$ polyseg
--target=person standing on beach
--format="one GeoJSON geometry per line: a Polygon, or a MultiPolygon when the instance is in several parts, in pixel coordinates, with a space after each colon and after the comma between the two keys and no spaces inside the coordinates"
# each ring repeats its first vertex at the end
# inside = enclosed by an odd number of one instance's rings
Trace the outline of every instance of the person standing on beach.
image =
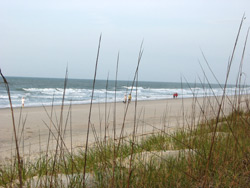
{"type": "Polygon", "coordinates": [[[131,101],[131,97],[132,99],[131,94],[131,92],[128,96],[128,103],[132,102],[131,101]]]}
{"type": "Polygon", "coordinates": [[[123,104],[124,103],[128,102],[127,101],[127,95],[125,93],[124,98],[123,104]]]}
{"type": "Polygon", "coordinates": [[[22,99],[22,107],[24,107],[25,98],[23,96],[22,99]]]}
{"type": "Polygon", "coordinates": [[[174,93],[173,96],[173,98],[177,98],[178,97],[178,93],[174,93]]]}

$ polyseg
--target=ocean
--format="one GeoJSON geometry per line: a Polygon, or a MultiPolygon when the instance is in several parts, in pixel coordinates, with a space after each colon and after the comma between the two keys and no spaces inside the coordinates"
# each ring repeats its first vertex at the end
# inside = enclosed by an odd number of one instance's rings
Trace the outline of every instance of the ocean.
{"type": "MultiPolygon", "coordinates": [[[[13,107],[20,107],[22,102],[22,97],[25,97],[25,106],[46,106],[54,104],[59,106],[62,102],[64,83],[64,79],[50,78],[39,78],[17,77],[6,77],[9,84],[13,107]]],[[[180,83],[164,82],[155,82],[139,81],[137,87],[135,83],[132,92],[132,100],[135,100],[136,88],[137,90],[137,100],[156,100],[173,98],[173,94],[177,92],[179,97],[188,98],[195,96],[200,97],[218,95],[216,96],[222,95],[223,91],[218,84],[212,84],[213,90],[209,89],[209,85],[180,83]]],[[[83,79],[68,79],[65,97],[65,104],[85,104],[90,103],[93,84],[93,80],[83,79]]],[[[108,81],[104,80],[96,80],[93,103],[114,102],[115,98],[115,81],[111,80],[108,81]]],[[[116,94],[116,101],[119,102],[123,101],[124,95],[130,93],[132,85],[132,81],[117,81],[116,94]]],[[[10,107],[8,97],[5,86],[1,77],[0,82],[0,108],[6,108],[10,107]]],[[[235,86],[229,86],[226,91],[229,96],[235,94],[235,86]]],[[[246,92],[250,91],[250,88],[245,88],[246,92]]]]}

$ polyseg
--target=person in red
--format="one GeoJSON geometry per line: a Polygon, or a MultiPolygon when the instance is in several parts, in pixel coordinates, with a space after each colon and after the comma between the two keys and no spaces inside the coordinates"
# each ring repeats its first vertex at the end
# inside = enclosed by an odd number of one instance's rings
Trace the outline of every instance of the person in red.
{"type": "Polygon", "coordinates": [[[177,98],[178,97],[178,93],[174,93],[173,96],[173,98],[177,98]]]}

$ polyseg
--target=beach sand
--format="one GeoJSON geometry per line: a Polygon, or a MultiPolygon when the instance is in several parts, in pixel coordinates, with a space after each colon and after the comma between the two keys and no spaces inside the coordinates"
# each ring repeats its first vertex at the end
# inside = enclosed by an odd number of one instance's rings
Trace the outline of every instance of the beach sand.
{"type": "MultiPolygon", "coordinates": [[[[138,101],[135,114],[135,101],[132,101],[129,106],[124,125],[124,136],[133,133],[134,121],[136,117],[136,134],[138,135],[161,131],[170,132],[183,127],[187,128],[204,119],[203,112],[207,118],[215,117],[215,111],[219,108],[214,97],[207,97],[193,99],[193,98],[146,101],[138,101]]],[[[49,117],[51,114],[51,106],[44,107],[24,107],[21,114],[21,108],[14,108],[15,121],[16,127],[19,137],[19,142],[20,152],[22,156],[29,156],[35,153],[46,150],[48,142],[49,126],[57,138],[57,133],[54,126],[58,126],[60,120],[61,106],[54,106],[52,116],[52,124],[49,117]],[[46,109],[49,115],[46,114],[46,109]]],[[[107,138],[113,138],[115,125],[116,138],[120,136],[121,128],[123,124],[124,115],[126,110],[126,104],[119,102],[115,104],[111,103],[93,104],[91,116],[91,124],[90,128],[89,143],[97,141],[96,139],[103,140],[105,135],[105,124],[107,138]],[[116,105],[116,113],[113,112],[116,105]],[[97,136],[93,135],[93,129],[97,136]]],[[[67,147],[70,149],[72,138],[72,144],[74,148],[82,148],[85,146],[90,108],[90,104],[85,104],[81,105],[72,105],[71,110],[66,104],[63,108],[62,129],[65,130],[64,141],[67,147]]],[[[0,160],[5,160],[14,154],[15,148],[11,115],[10,109],[0,109],[0,160]]],[[[233,111],[229,100],[226,100],[224,107],[225,115],[233,111]]],[[[52,135],[49,144],[49,149],[52,150],[55,148],[56,142],[52,135]]],[[[219,102],[222,97],[218,97],[219,102]]]]}

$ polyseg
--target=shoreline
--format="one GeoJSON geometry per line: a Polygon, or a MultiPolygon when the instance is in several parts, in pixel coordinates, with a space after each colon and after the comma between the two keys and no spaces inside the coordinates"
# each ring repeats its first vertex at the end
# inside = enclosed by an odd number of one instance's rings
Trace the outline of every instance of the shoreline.
{"type": "MultiPolygon", "coordinates": [[[[183,99],[183,100],[188,99],[192,99],[195,97],[179,97],[177,98],[171,98],[157,99],[141,100],[136,100],[139,102],[156,101],[161,101],[174,100],[178,100],[183,99]]],[[[24,106],[24,108],[43,108],[43,106],[46,107],[51,107],[52,105],[42,105],[38,106],[24,106]]],[[[221,95],[217,96],[196,96],[195,98],[202,98],[213,97],[211,98],[219,97],[219,98],[223,96],[221,95]]],[[[75,104],[72,104],[72,106],[75,105],[73,106],[85,105],[89,105],[92,103],[79,103],[75,104]]],[[[92,104],[98,104],[102,105],[105,104],[107,103],[106,102],[93,102],[92,104]]],[[[10,109],[10,107],[3,107],[5,108],[0,108],[0,112],[2,110],[10,109]]],[[[13,107],[13,109],[19,109],[21,108],[21,104],[19,107],[13,107]]],[[[53,105],[54,107],[59,106],[61,106],[61,104],[58,104],[54,105],[56,104],[53,105]]],[[[116,101],[116,103],[123,103],[123,101],[116,101]]],[[[248,96],[248,94],[243,94],[240,96],[248,96]]],[[[236,95],[227,95],[227,97],[231,97],[236,95]]],[[[113,101],[109,102],[108,101],[107,104],[113,103],[115,102],[113,101]]],[[[64,106],[70,106],[70,104],[64,104],[64,106]]],[[[132,102],[135,102],[135,99],[134,101],[132,97],[132,102]]]]}
{"type": "MultiPolygon", "coordinates": [[[[136,117],[137,130],[136,134],[138,135],[146,133],[157,132],[160,130],[171,131],[191,125],[193,120],[197,123],[201,115],[201,111],[199,105],[207,104],[208,99],[215,109],[217,108],[215,97],[210,97],[185,98],[137,101],[137,119],[136,117]],[[183,116],[183,112],[185,117],[185,122],[183,116]]],[[[46,148],[48,141],[49,130],[48,127],[51,127],[52,132],[57,135],[55,127],[57,126],[60,118],[61,105],[53,106],[52,118],[53,122],[52,124],[43,107],[23,107],[21,117],[19,120],[21,108],[19,107],[13,108],[14,112],[16,126],[19,138],[22,138],[19,145],[22,155],[27,156],[31,153],[33,154],[38,153],[46,148]]],[[[99,139],[103,140],[105,135],[105,128],[106,130],[106,138],[113,138],[113,126],[115,121],[116,133],[116,138],[119,138],[122,127],[124,116],[126,110],[124,102],[119,102],[115,103],[111,102],[109,103],[93,103],[91,117],[91,122],[99,139]],[[116,112],[114,117],[114,106],[116,106],[116,112]]],[[[86,141],[86,137],[90,104],[73,104],[70,111],[70,105],[64,105],[63,118],[63,128],[65,127],[65,137],[64,141],[68,148],[71,146],[71,138],[73,142],[72,145],[76,148],[83,147],[86,141]],[[72,118],[70,120],[70,113],[72,118]]],[[[0,109],[0,120],[1,124],[0,141],[0,161],[10,157],[11,148],[14,149],[14,143],[12,139],[13,131],[10,108],[0,109]]],[[[125,121],[124,136],[133,133],[135,108],[135,101],[132,101],[129,106],[125,121]]],[[[226,99],[224,107],[225,114],[229,114],[232,110],[232,109],[226,99]]],[[[94,143],[96,138],[91,128],[90,128],[89,143],[94,143]]],[[[207,117],[212,119],[213,115],[210,108],[204,109],[207,117]]],[[[55,147],[56,141],[51,140],[49,149],[51,150],[55,147]]],[[[50,115],[51,113],[51,106],[44,106],[50,115]]],[[[242,96],[242,100],[249,98],[249,95],[242,96]]],[[[229,98],[234,98],[234,95],[229,98]]]]}
{"type": "MultiPolygon", "coordinates": [[[[157,99],[141,100],[136,100],[141,102],[152,101],[160,101],[171,100],[174,98],[166,98],[162,99],[157,99]]],[[[38,106],[24,106],[24,108],[35,108],[40,107],[42,108],[43,106],[48,107],[52,106],[53,105],[42,105],[38,106]]],[[[90,105],[90,103],[79,103],[75,104],[71,104],[75,106],[76,105],[90,105]]],[[[106,102],[93,102],[93,104],[102,104],[102,105],[106,103],[106,102]]],[[[0,110],[5,109],[3,110],[7,109],[10,109],[10,107],[2,107],[4,108],[0,108],[0,110]]],[[[19,107],[17,106],[13,107],[13,109],[19,108],[20,110],[21,106],[21,103],[19,107]]],[[[186,98],[182,98],[185,99],[189,99],[194,97],[184,97],[186,98]]],[[[114,101],[109,102],[107,101],[107,104],[114,103],[114,101]]],[[[123,103],[123,101],[116,101],[116,103],[123,103]]],[[[56,105],[54,104],[53,106],[61,106],[61,104],[56,104],[56,105]]],[[[70,106],[70,104],[64,104],[64,106],[70,106]]],[[[176,98],[175,100],[179,99],[183,99],[180,97],[176,98]]],[[[136,101],[132,99],[132,102],[134,102],[136,101]]],[[[199,98],[204,98],[202,97],[196,97],[199,98]]]]}

